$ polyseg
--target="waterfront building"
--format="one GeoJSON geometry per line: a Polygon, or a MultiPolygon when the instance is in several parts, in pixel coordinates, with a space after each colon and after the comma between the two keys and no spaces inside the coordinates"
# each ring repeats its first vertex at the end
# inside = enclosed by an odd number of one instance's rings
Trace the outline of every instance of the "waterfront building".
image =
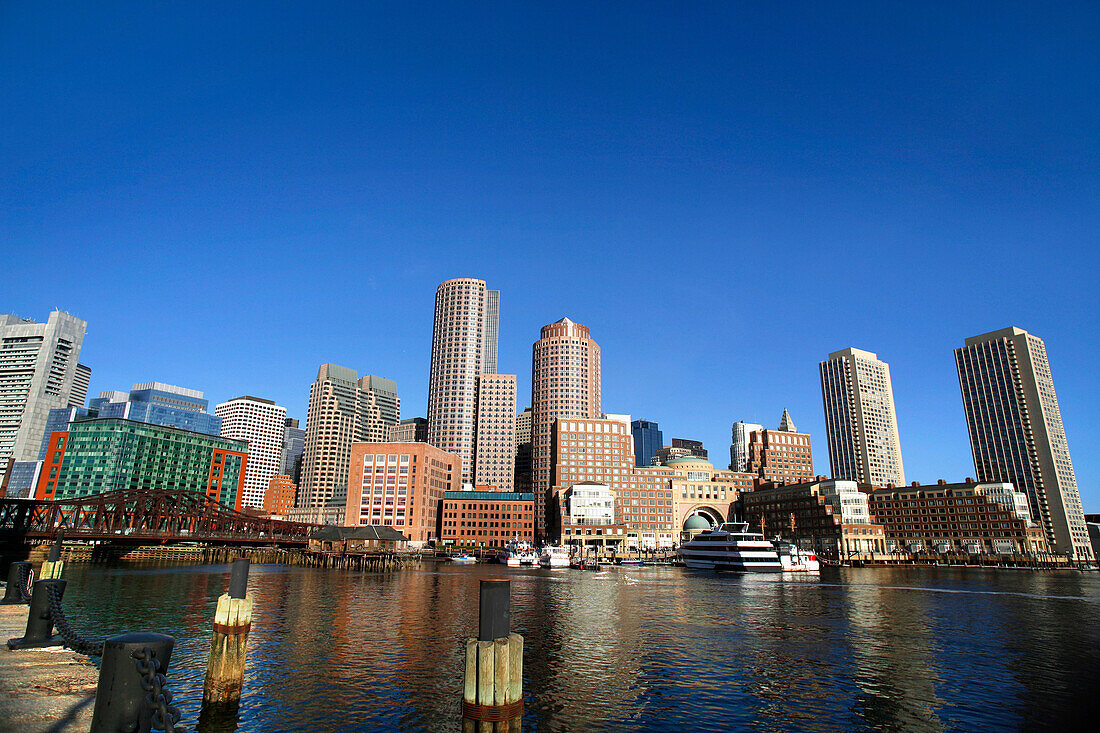
{"type": "Polygon", "coordinates": [[[302,457],[304,451],[305,435],[305,430],[299,427],[299,420],[294,418],[287,418],[284,423],[282,473],[288,476],[297,484],[300,480],[302,457]]]}
{"type": "Polygon", "coordinates": [[[280,474],[272,477],[264,495],[262,507],[263,511],[274,516],[284,517],[294,507],[297,487],[288,475],[280,474]]]}
{"type": "Polygon", "coordinates": [[[752,433],[763,430],[763,425],[738,421],[733,424],[730,450],[731,460],[729,468],[731,471],[744,472],[748,471],[749,461],[749,447],[750,437],[752,433]]]}
{"type": "Polygon", "coordinates": [[[1092,553],[1094,558],[1100,558],[1100,515],[1094,514],[1085,515],[1092,553]]]}
{"type": "Polygon", "coordinates": [[[968,478],[965,483],[949,484],[942,480],[933,486],[922,486],[914,481],[912,486],[872,490],[867,493],[870,512],[876,522],[884,526],[887,550],[909,552],[966,552],[970,554],[1035,554],[1048,551],[1041,526],[1032,520],[1026,495],[1016,490],[1012,484],[997,482],[975,482],[968,478]]]}
{"type": "Polygon", "coordinates": [[[400,422],[400,402],[395,381],[374,375],[368,375],[359,380],[361,399],[360,408],[362,412],[362,440],[366,442],[385,442],[390,429],[400,422]]]}
{"type": "Polygon", "coordinates": [[[633,451],[633,432],[628,420],[606,419],[558,420],[554,426],[552,449],[554,454],[548,533],[551,538],[562,538],[566,532],[565,493],[572,486],[583,483],[606,485],[615,497],[615,521],[625,528],[624,542],[627,549],[669,548],[677,544],[683,525],[696,515],[710,527],[730,519],[730,505],[742,491],[751,490],[754,481],[751,474],[715,470],[709,462],[696,456],[682,456],[661,467],[636,467],[633,451]]]}
{"type": "Polygon", "coordinates": [[[388,428],[388,436],[385,442],[427,442],[428,433],[427,428],[428,424],[426,418],[417,417],[402,420],[397,424],[388,428]]]}
{"type": "Polygon", "coordinates": [[[1027,494],[1033,519],[1042,525],[1048,545],[1056,552],[1087,559],[1093,556],[1044,340],[1018,328],[1011,327],[966,339],[964,346],[954,350],[977,478],[981,482],[1008,482],[1027,494]]]}
{"type": "Polygon", "coordinates": [[[780,536],[802,547],[835,557],[846,557],[854,553],[882,553],[887,551],[885,528],[871,517],[867,495],[859,491],[857,483],[849,480],[833,480],[817,477],[811,481],[793,484],[774,484],[760,481],[754,490],[741,493],[739,507],[741,515],[754,531],[760,531],[767,537],[780,536]]]}
{"type": "Polygon", "coordinates": [[[534,498],[532,493],[499,491],[490,486],[478,486],[472,491],[449,491],[444,494],[438,536],[443,544],[467,547],[500,547],[512,540],[523,540],[534,543],[534,498]]]}
{"type": "Polygon", "coordinates": [[[796,432],[788,412],[784,410],[779,430],[760,429],[749,434],[747,445],[748,459],[746,465],[747,471],[769,482],[797,483],[814,478],[810,434],[796,432]]]}
{"type": "Polygon", "coordinates": [[[649,466],[652,458],[657,455],[657,450],[663,446],[663,434],[659,427],[658,423],[646,420],[634,420],[631,424],[634,445],[635,465],[639,467],[649,466]]]}
{"type": "Polygon", "coordinates": [[[499,291],[488,290],[484,280],[461,278],[449,280],[439,285],[436,291],[428,401],[428,442],[444,451],[458,454],[462,460],[462,478],[465,483],[473,480],[474,468],[477,379],[480,375],[496,373],[497,340],[499,311],[499,291]]]}
{"type": "Polygon", "coordinates": [[[628,529],[626,525],[616,521],[615,505],[616,497],[608,485],[597,482],[580,482],[561,492],[559,543],[566,546],[581,546],[602,551],[610,549],[619,550],[627,543],[628,529]]]}
{"type": "Polygon", "coordinates": [[[286,409],[269,400],[251,396],[241,396],[215,406],[215,415],[221,419],[221,436],[247,442],[249,461],[245,472],[242,507],[263,508],[266,493],[273,477],[281,473],[284,459],[284,437],[286,426],[286,409]]]}
{"type": "Polygon", "coordinates": [[[74,421],[67,432],[53,432],[36,489],[35,498],[41,500],[74,498],[123,489],[150,491],[189,491],[206,496],[237,510],[241,509],[247,461],[247,442],[203,433],[119,418],[98,417],[74,421]]]}
{"type": "Polygon", "coordinates": [[[12,462],[36,462],[44,434],[49,410],[67,407],[82,407],[86,396],[90,370],[78,363],[87,324],[81,319],[60,311],[52,311],[45,324],[11,315],[0,315],[0,479],[6,475],[12,462]]]}
{"type": "Polygon", "coordinates": [[[367,435],[382,436],[398,421],[400,408],[395,382],[371,374],[360,379],[354,370],[334,364],[324,364],[319,367],[317,378],[311,386],[299,489],[297,503],[300,508],[343,508],[345,504],[349,463],[352,443],[364,441],[367,435]]]}
{"type": "Polygon", "coordinates": [[[552,446],[555,421],[562,418],[582,419],[598,419],[601,413],[600,348],[591,338],[588,327],[563,318],[542,328],[540,339],[533,344],[532,379],[532,480],[535,494],[536,536],[541,539],[545,535],[547,516],[545,505],[552,484],[553,456],[552,446]]]}
{"type": "Polygon", "coordinates": [[[477,379],[476,417],[475,426],[476,442],[474,460],[474,484],[479,485],[491,485],[500,491],[511,491],[514,485],[516,386],[516,375],[482,374],[477,379]]]}
{"type": "Polygon", "coordinates": [[[853,348],[831,353],[828,360],[820,363],[820,372],[827,437],[832,477],[876,486],[905,485],[905,478],[899,439],[889,366],[873,353],[853,348]]]}
{"type": "Polygon", "coordinates": [[[408,537],[411,547],[420,547],[437,537],[439,514],[445,493],[457,490],[461,484],[461,458],[455,454],[446,452],[426,443],[375,443],[357,442],[351,446],[344,518],[345,526],[379,525],[393,527],[408,537]]]}
{"type": "Polygon", "coordinates": [[[175,427],[190,431],[205,433],[209,435],[221,435],[221,417],[207,413],[209,404],[202,391],[190,389],[158,382],[135,383],[129,392],[113,390],[100,393],[99,397],[89,400],[89,408],[96,411],[98,417],[115,417],[157,425],[175,427]]]}

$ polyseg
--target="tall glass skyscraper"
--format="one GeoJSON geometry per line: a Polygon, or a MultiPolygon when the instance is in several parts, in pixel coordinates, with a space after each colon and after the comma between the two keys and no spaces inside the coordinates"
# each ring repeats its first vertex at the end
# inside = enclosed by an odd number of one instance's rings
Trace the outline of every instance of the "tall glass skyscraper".
{"type": "Polygon", "coordinates": [[[649,466],[652,458],[663,445],[663,434],[656,422],[638,419],[631,422],[631,428],[633,437],[635,458],[635,465],[640,467],[649,466]]]}

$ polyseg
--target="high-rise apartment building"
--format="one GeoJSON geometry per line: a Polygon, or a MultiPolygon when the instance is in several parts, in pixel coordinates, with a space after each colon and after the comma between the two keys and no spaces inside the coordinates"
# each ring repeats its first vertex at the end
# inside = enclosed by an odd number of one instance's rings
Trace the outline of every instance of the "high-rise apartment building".
{"type": "Polygon", "coordinates": [[[459,488],[461,467],[457,455],[445,452],[426,443],[375,443],[357,442],[351,447],[344,519],[344,526],[376,525],[393,527],[407,536],[412,547],[419,547],[437,536],[439,515],[445,493],[459,488]]]}
{"type": "Polygon", "coordinates": [[[600,348],[591,338],[589,328],[564,318],[541,329],[541,337],[533,346],[532,393],[532,474],[535,499],[536,535],[544,538],[546,525],[545,508],[547,493],[551,486],[552,455],[551,448],[554,421],[561,418],[595,419],[601,416],[600,348]]]}
{"type": "Polygon", "coordinates": [[[474,467],[477,379],[479,375],[496,373],[499,306],[499,291],[490,291],[483,280],[463,278],[450,280],[439,285],[436,294],[428,401],[428,443],[445,451],[457,454],[462,460],[462,477],[466,483],[473,479],[474,467]]]}
{"type": "Polygon", "coordinates": [[[905,485],[905,481],[889,367],[873,353],[853,348],[831,353],[828,360],[820,363],[820,371],[826,427],[832,477],[880,487],[905,485]]]}
{"type": "Polygon", "coordinates": [[[648,466],[657,452],[663,445],[663,434],[659,427],[658,423],[646,420],[634,420],[631,424],[634,446],[634,450],[636,466],[648,466]]]}
{"type": "Polygon", "coordinates": [[[1012,327],[965,339],[965,346],[954,350],[978,482],[1008,482],[1027,495],[1032,516],[1043,528],[1048,543],[1056,552],[1084,557],[1092,557],[1087,529],[1044,341],[1019,328],[1012,327]]]}
{"type": "Polygon", "coordinates": [[[362,439],[368,442],[384,442],[390,428],[400,422],[400,400],[397,394],[396,381],[373,375],[368,375],[358,381],[362,395],[361,408],[363,416],[362,439]]]}
{"type": "Polygon", "coordinates": [[[263,508],[265,494],[273,477],[282,473],[284,454],[284,436],[286,425],[286,409],[269,400],[251,396],[242,396],[215,406],[215,415],[221,419],[221,437],[247,441],[248,459],[243,486],[242,507],[263,508]]]}
{"type": "Polygon", "coordinates": [[[389,428],[387,432],[388,436],[385,442],[427,442],[427,419],[419,417],[415,417],[402,420],[397,424],[389,428]]]}
{"type": "Polygon", "coordinates": [[[116,390],[103,392],[89,401],[89,408],[97,412],[99,417],[117,417],[156,425],[169,426],[214,435],[221,435],[221,417],[207,413],[208,403],[201,391],[158,382],[135,383],[128,393],[116,390]]]}
{"type": "Polygon", "coordinates": [[[81,319],[60,311],[52,311],[45,324],[11,315],[0,315],[0,477],[4,474],[12,461],[33,462],[37,460],[50,409],[82,405],[87,392],[90,370],[77,364],[87,324],[81,319]]]}
{"type": "Polygon", "coordinates": [[[515,445],[516,375],[481,374],[477,381],[476,443],[474,462],[474,485],[492,485],[499,491],[511,491],[514,483],[515,445]]]}
{"type": "Polygon", "coordinates": [[[305,431],[299,427],[299,421],[294,418],[287,418],[284,423],[283,444],[283,468],[281,473],[287,476],[296,484],[300,481],[302,456],[304,451],[305,431]]]}
{"type": "Polygon", "coordinates": [[[730,470],[738,472],[745,472],[749,470],[749,449],[750,437],[752,433],[763,430],[763,425],[738,421],[732,425],[732,436],[730,453],[731,457],[730,470]]]}

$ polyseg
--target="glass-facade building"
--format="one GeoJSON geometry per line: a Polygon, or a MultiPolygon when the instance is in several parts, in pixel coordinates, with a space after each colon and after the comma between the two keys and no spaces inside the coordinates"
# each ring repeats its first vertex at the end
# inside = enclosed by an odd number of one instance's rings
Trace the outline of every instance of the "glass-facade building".
{"type": "Polygon", "coordinates": [[[130,392],[105,392],[89,401],[89,409],[97,412],[99,417],[115,417],[214,435],[219,435],[221,430],[221,418],[207,412],[208,402],[200,391],[183,388],[156,382],[134,384],[130,392]]]}
{"type": "Polygon", "coordinates": [[[72,422],[67,434],[53,433],[39,478],[36,499],[65,499],[124,489],[153,490],[185,490],[206,495],[231,508],[240,509],[248,442],[175,428],[116,418],[100,417],[72,422]]]}
{"type": "Polygon", "coordinates": [[[630,423],[633,437],[635,460],[635,466],[649,466],[651,460],[663,445],[663,434],[656,422],[644,420],[635,420],[630,423]]]}

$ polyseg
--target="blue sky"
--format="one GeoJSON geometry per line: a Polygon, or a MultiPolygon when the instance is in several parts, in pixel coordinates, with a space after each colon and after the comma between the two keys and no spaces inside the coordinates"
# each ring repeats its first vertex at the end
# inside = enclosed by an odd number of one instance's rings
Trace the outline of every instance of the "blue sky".
{"type": "Polygon", "coordinates": [[[520,395],[530,395],[530,348],[542,325],[566,316],[588,325],[602,348],[604,409],[657,420],[667,436],[701,439],[723,466],[735,419],[776,424],[784,407],[813,438],[817,471],[829,471],[816,364],[834,350],[856,345],[891,363],[907,478],[924,482],[974,475],[951,351],[971,335],[1017,324],[1046,340],[1086,511],[1100,511],[1100,433],[1096,384],[1100,204],[1100,6],[1095,3],[482,3],[5,3],[0,10],[0,309],[40,319],[57,306],[90,322],[82,359],[93,368],[92,392],[154,379],[202,389],[213,402],[246,393],[273,398],[302,419],[316,366],[327,361],[397,379],[406,417],[425,413],[434,289],[448,277],[479,277],[501,291],[500,370],[519,374],[520,395]]]}

